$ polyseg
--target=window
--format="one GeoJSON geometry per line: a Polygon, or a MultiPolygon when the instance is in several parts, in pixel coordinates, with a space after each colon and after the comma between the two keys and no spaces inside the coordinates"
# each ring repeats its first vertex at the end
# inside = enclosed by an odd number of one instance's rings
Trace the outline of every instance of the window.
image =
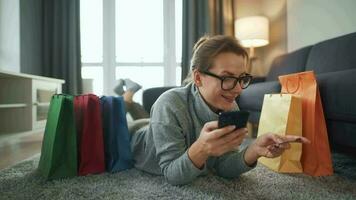
{"type": "MultiPolygon", "coordinates": [[[[166,1],[168,0],[81,0],[81,24],[82,78],[87,79],[92,79],[93,86],[93,92],[98,95],[115,95],[113,89],[116,85],[118,79],[123,78],[129,78],[137,82],[143,86],[143,89],[151,87],[180,85],[181,79],[181,71],[180,62],[181,58],[182,18],[182,0],[166,1]]],[[[134,101],[141,102],[142,89],[134,97],[134,101]]]]}

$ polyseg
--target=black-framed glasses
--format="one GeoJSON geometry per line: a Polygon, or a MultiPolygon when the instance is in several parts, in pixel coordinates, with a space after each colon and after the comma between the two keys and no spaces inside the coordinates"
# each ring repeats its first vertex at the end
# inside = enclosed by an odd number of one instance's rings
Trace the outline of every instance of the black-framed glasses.
{"type": "Polygon", "coordinates": [[[230,76],[219,76],[208,71],[198,71],[200,72],[207,75],[214,77],[220,80],[221,80],[221,89],[226,91],[231,90],[236,87],[237,83],[239,83],[241,88],[244,89],[246,89],[249,85],[253,77],[250,74],[246,73],[243,74],[238,77],[230,76]]]}

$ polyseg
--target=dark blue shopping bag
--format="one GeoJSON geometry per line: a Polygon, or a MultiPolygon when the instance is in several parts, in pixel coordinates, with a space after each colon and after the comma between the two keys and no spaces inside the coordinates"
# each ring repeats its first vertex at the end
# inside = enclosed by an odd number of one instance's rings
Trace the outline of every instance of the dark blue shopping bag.
{"type": "Polygon", "coordinates": [[[130,139],[131,137],[128,131],[125,108],[123,97],[104,96],[99,100],[101,101],[102,111],[103,130],[104,136],[104,145],[106,170],[109,172],[116,172],[131,168],[133,167],[133,158],[132,153],[130,147],[130,139]]]}

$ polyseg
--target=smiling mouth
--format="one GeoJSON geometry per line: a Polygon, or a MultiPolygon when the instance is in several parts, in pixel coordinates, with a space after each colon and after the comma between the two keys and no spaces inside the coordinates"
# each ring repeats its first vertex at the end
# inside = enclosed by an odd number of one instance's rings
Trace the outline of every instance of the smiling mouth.
{"type": "Polygon", "coordinates": [[[229,97],[222,95],[223,98],[230,103],[232,103],[236,100],[235,99],[234,97],[229,97]]]}

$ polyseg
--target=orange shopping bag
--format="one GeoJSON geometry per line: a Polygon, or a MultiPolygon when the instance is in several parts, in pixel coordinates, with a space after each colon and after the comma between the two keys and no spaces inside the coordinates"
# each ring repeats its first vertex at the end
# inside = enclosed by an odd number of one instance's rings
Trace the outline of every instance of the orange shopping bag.
{"type": "Polygon", "coordinates": [[[324,176],[333,174],[333,170],[329,143],[324,115],[320,95],[315,76],[313,71],[305,71],[307,72],[296,73],[287,75],[279,76],[279,80],[282,86],[281,93],[290,93],[302,97],[302,117],[303,115],[302,124],[303,136],[307,138],[311,141],[311,144],[303,144],[301,161],[303,168],[303,172],[309,175],[316,176],[324,176]]]}

